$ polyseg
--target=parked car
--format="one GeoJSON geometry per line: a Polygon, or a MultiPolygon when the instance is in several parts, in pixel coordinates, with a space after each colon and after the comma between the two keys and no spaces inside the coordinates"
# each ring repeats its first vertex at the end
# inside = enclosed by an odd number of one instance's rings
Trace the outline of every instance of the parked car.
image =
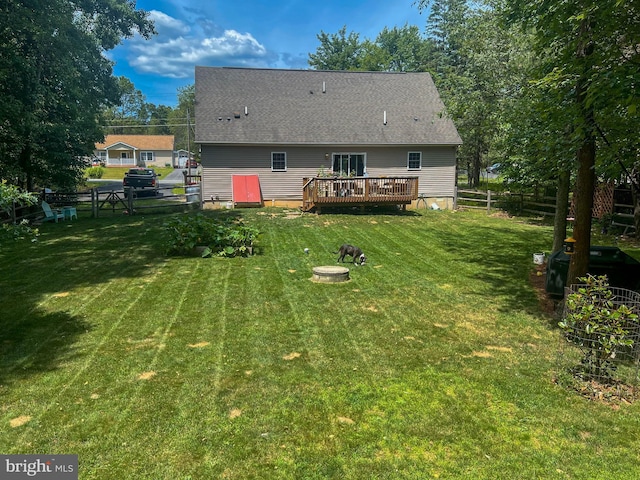
{"type": "Polygon", "coordinates": [[[192,159],[186,163],[186,168],[198,169],[199,163],[196,161],[192,159]]]}
{"type": "Polygon", "coordinates": [[[129,190],[133,190],[136,195],[140,196],[142,192],[146,192],[152,195],[158,195],[159,191],[159,183],[158,178],[160,174],[156,173],[154,169],[150,168],[133,168],[126,172],[123,181],[123,186],[128,195],[129,190]]]}
{"type": "Polygon", "coordinates": [[[502,167],[500,163],[497,163],[487,167],[487,173],[497,175],[499,175],[502,167]]]}

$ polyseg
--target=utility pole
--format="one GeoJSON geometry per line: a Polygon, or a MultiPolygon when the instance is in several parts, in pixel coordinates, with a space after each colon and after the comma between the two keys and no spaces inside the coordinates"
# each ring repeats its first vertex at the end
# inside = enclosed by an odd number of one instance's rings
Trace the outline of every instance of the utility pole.
{"type": "Polygon", "coordinates": [[[187,108],[187,158],[188,174],[190,178],[191,172],[191,162],[190,141],[190,111],[188,107],[187,108]]]}

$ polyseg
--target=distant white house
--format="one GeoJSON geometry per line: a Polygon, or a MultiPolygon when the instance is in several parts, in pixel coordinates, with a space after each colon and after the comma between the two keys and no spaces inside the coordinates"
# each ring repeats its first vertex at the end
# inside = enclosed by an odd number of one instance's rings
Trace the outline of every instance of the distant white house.
{"type": "Polygon", "coordinates": [[[104,142],[96,144],[94,154],[106,167],[115,166],[130,166],[163,167],[167,165],[175,166],[174,144],[175,140],[173,135],[107,135],[104,142]]]}

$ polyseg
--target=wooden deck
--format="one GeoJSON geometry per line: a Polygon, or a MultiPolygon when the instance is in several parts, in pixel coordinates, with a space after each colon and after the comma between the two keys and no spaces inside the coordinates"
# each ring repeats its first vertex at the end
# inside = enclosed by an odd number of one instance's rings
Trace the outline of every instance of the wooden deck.
{"type": "Polygon", "coordinates": [[[418,198],[418,177],[350,177],[346,178],[336,177],[315,177],[303,179],[303,211],[319,211],[324,207],[341,207],[379,205],[407,205],[418,198]]]}

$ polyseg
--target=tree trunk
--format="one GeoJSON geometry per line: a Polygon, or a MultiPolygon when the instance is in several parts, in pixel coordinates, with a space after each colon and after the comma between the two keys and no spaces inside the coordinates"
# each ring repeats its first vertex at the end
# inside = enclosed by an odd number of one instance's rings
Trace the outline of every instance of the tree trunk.
{"type": "Polygon", "coordinates": [[[19,157],[19,164],[22,171],[24,175],[24,182],[21,186],[28,192],[33,192],[35,187],[34,182],[33,174],[32,170],[31,147],[29,136],[27,134],[27,142],[23,146],[20,152],[19,157]]]}
{"type": "Polygon", "coordinates": [[[478,147],[474,153],[473,164],[473,188],[478,188],[480,185],[480,177],[481,161],[482,157],[480,151],[478,147]]]}
{"type": "Polygon", "coordinates": [[[595,154],[596,150],[594,136],[587,134],[584,143],[578,152],[578,160],[579,164],[576,182],[575,199],[575,220],[573,232],[573,236],[576,241],[575,246],[575,252],[572,256],[568,273],[567,286],[576,283],[577,278],[585,276],[588,270],[590,251],[590,241],[592,221],[593,197],[595,182],[595,154]]]}
{"type": "Polygon", "coordinates": [[[555,252],[562,249],[564,241],[567,236],[567,217],[569,210],[570,175],[570,171],[560,171],[558,177],[556,199],[556,209],[554,221],[554,234],[552,252],[555,252]]]}
{"type": "Polygon", "coordinates": [[[635,228],[635,235],[637,239],[640,239],[640,193],[633,187],[633,202],[634,208],[633,212],[634,218],[633,217],[635,228]]]}
{"type": "Polygon", "coordinates": [[[575,241],[575,251],[571,259],[567,279],[567,286],[575,283],[578,278],[586,275],[589,266],[593,202],[595,182],[596,129],[593,102],[589,102],[588,93],[589,82],[594,69],[591,63],[594,50],[594,45],[591,39],[591,26],[588,19],[584,19],[581,25],[581,36],[576,53],[577,60],[582,63],[582,73],[576,84],[576,104],[580,114],[580,128],[583,132],[581,144],[577,153],[578,168],[575,193],[575,220],[573,234],[575,241]]]}

